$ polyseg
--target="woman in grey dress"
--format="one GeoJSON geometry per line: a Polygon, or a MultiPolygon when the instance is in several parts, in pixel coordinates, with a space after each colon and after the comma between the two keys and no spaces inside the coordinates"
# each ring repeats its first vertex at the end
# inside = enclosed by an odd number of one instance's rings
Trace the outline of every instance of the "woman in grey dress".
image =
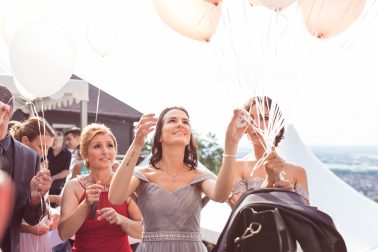
{"type": "Polygon", "coordinates": [[[152,251],[157,252],[175,251],[184,252],[196,252],[207,251],[201,241],[200,232],[200,214],[202,207],[202,193],[214,201],[223,202],[227,199],[231,191],[234,173],[232,167],[234,167],[238,142],[244,134],[246,127],[237,128],[236,126],[240,111],[236,109],[227,129],[222,166],[217,179],[212,175],[197,169],[197,152],[191,132],[188,112],[184,109],[179,107],[171,107],[164,110],[157,120],[152,113],[141,117],[136,130],[136,135],[120,166],[116,172],[111,183],[109,198],[112,204],[117,204],[125,200],[131,193],[136,193],[138,198],[137,202],[141,210],[144,222],[144,231],[141,244],[138,248],[138,252],[152,251]],[[154,130],[156,125],[156,132],[153,140],[152,155],[149,166],[138,168],[134,171],[135,166],[147,134],[154,130]]]}

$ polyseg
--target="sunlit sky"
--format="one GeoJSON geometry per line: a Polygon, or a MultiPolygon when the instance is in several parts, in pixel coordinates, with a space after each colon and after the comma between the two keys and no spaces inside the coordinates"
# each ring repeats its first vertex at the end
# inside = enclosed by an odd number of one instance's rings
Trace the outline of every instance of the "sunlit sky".
{"type": "MultiPolygon", "coordinates": [[[[50,20],[59,24],[69,31],[75,43],[76,51],[76,63],[74,73],[143,113],[153,112],[158,113],[167,106],[178,105],[186,107],[190,112],[193,129],[201,134],[216,133],[221,143],[233,109],[242,105],[247,98],[254,95],[256,86],[263,87],[263,91],[278,99],[287,116],[287,122],[294,125],[305,143],[309,145],[377,145],[378,138],[377,93],[378,78],[377,74],[378,44],[378,7],[374,0],[368,1],[362,16],[345,32],[331,39],[320,40],[309,35],[303,23],[302,14],[296,3],[278,14],[261,6],[250,7],[246,4],[234,4],[229,0],[224,1],[222,17],[216,33],[208,43],[196,41],[178,34],[164,23],[154,9],[152,1],[52,1],[30,1],[27,6],[38,9],[50,20]],[[86,37],[88,22],[98,15],[107,17],[114,22],[118,35],[115,46],[104,58],[95,53],[88,45],[86,37]]],[[[1,2],[1,14],[7,13],[10,6],[27,1],[6,1],[1,2]]],[[[7,44],[2,40],[0,45],[2,61],[7,64],[7,44]]]]}

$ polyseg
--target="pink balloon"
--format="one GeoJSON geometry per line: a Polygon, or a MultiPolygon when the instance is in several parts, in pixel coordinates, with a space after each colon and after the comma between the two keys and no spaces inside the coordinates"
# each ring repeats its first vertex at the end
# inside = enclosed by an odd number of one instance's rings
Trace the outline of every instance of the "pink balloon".
{"type": "Polygon", "coordinates": [[[354,21],[359,17],[363,10],[367,0],[300,0],[300,5],[303,12],[306,23],[307,28],[310,33],[315,36],[319,38],[328,38],[340,34],[353,24],[354,21]]]}
{"type": "Polygon", "coordinates": [[[211,37],[215,32],[218,24],[221,13],[221,4],[212,3],[217,0],[211,0],[207,1],[203,0],[154,0],[154,5],[159,15],[167,25],[179,33],[190,38],[202,41],[209,41],[211,37]]]}
{"type": "Polygon", "coordinates": [[[249,4],[252,6],[259,5],[261,5],[260,1],[258,0],[249,0],[249,4]]]}
{"type": "Polygon", "coordinates": [[[217,5],[222,1],[220,0],[203,0],[210,3],[211,3],[215,5],[217,5]]]}
{"type": "Polygon", "coordinates": [[[297,0],[258,0],[259,3],[264,6],[268,8],[278,12],[294,3],[297,0]]]}

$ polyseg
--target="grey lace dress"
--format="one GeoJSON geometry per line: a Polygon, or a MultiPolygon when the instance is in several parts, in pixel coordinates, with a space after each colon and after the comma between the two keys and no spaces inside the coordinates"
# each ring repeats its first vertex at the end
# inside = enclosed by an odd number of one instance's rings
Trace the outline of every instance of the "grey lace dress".
{"type": "Polygon", "coordinates": [[[202,201],[201,192],[198,183],[208,179],[215,179],[214,175],[207,173],[201,175],[195,178],[191,183],[180,188],[172,192],[166,190],[160,186],[150,181],[139,171],[135,171],[134,176],[141,180],[140,190],[140,194],[137,199],[137,203],[142,213],[144,225],[144,231],[142,237],[142,241],[138,247],[137,252],[171,252],[175,251],[180,252],[206,252],[207,250],[201,241],[200,228],[200,214],[202,207],[202,201]]]}

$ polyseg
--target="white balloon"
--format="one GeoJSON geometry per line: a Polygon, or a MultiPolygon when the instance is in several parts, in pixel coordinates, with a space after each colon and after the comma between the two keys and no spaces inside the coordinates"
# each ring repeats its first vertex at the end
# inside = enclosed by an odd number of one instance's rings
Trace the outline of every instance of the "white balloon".
{"type": "Polygon", "coordinates": [[[116,45],[118,34],[115,23],[111,19],[104,16],[97,16],[90,21],[87,26],[87,39],[88,43],[93,50],[99,55],[103,57],[107,55],[113,50],[116,45]]]}
{"type": "Polygon", "coordinates": [[[75,53],[73,41],[67,32],[58,25],[44,21],[36,21],[25,25],[15,34],[11,44],[9,53],[11,66],[16,79],[31,93],[38,97],[45,97],[55,93],[67,83],[73,73],[75,62],[75,53]]]}
{"type": "Polygon", "coordinates": [[[26,4],[21,5],[15,5],[5,10],[2,16],[1,23],[1,29],[3,37],[8,46],[10,46],[12,40],[15,33],[23,26],[28,23],[33,21],[46,19],[45,14],[39,9],[34,6],[30,6],[26,4]]]}

